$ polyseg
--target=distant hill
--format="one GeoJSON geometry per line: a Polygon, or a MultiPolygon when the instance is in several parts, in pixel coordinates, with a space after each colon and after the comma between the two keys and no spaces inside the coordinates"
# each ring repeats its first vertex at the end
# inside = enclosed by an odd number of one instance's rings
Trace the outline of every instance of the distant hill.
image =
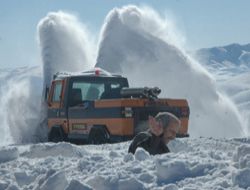
{"type": "Polygon", "coordinates": [[[207,65],[211,65],[224,66],[229,65],[227,66],[233,65],[242,66],[246,66],[250,69],[250,44],[242,45],[238,44],[234,43],[236,44],[232,44],[225,46],[209,48],[203,48],[195,52],[195,54],[197,58],[200,62],[204,63],[207,65]]]}

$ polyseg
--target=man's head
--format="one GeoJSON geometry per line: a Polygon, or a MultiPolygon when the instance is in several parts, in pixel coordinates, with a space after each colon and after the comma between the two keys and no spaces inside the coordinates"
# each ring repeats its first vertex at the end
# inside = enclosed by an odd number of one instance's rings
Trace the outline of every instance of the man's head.
{"type": "Polygon", "coordinates": [[[171,140],[175,138],[178,131],[180,127],[181,122],[180,121],[176,116],[168,112],[160,112],[154,117],[150,116],[149,118],[149,122],[152,133],[153,133],[158,136],[163,133],[163,137],[166,144],[167,143],[171,140]]]}

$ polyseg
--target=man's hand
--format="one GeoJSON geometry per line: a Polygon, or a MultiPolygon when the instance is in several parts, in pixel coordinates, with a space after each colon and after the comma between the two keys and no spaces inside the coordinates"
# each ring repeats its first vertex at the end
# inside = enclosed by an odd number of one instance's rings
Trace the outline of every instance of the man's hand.
{"type": "Polygon", "coordinates": [[[163,127],[161,122],[157,122],[154,117],[150,116],[149,117],[149,124],[150,130],[154,135],[159,136],[163,134],[163,127]]]}

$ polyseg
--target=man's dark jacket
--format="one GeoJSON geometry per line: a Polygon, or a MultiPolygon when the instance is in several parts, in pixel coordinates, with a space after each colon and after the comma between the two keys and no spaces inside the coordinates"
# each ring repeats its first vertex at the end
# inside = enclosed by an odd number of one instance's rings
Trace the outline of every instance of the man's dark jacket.
{"type": "Polygon", "coordinates": [[[152,155],[161,154],[170,152],[163,140],[163,135],[159,136],[156,136],[150,132],[142,132],[135,136],[135,137],[129,147],[128,153],[129,152],[130,152],[134,154],[137,148],[137,147],[141,147],[147,151],[152,155]]]}

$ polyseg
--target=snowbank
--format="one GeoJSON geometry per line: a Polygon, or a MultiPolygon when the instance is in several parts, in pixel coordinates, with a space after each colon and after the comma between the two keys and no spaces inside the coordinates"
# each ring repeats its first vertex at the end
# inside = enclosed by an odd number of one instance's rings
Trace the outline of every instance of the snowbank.
{"type": "Polygon", "coordinates": [[[237,185],[242,188],[246,188],[250,187],[250,170],[249,168],[247,169],[243,169],[238,171],[235,175],[234,177],[233,175],[233,181],[234,185],[237,185]]]}
{"type": "Polygon", "coordinates": [[[0,163],[6,162],[17,159],[19,155],[18,150],[17,148],[13,147],[1,147],[0,150],[0,163]]]}
{"type": "Polygon", "coordinates": [[[134,155],[127,153],[129,142],[96,146],[94,145],[78,146],[66,143],[26,145],[5,147],[0,150],[1,156],[3,151],[7,152],[4,162],[0,162],[0,189],[12,188],[21,189],[79,189],[98,189],[102,190],[109,189],[189,189],[242,189],[250,187],[249,181],[250,167],[249,163],[250,151],[250,145],[248,140],[244,139],[220,139],[206,138],[190,139],[178,139],[168,146],[172,150],[176,150],[167,154],[152,156],[142,149],[138,149],[134,155]]]}

